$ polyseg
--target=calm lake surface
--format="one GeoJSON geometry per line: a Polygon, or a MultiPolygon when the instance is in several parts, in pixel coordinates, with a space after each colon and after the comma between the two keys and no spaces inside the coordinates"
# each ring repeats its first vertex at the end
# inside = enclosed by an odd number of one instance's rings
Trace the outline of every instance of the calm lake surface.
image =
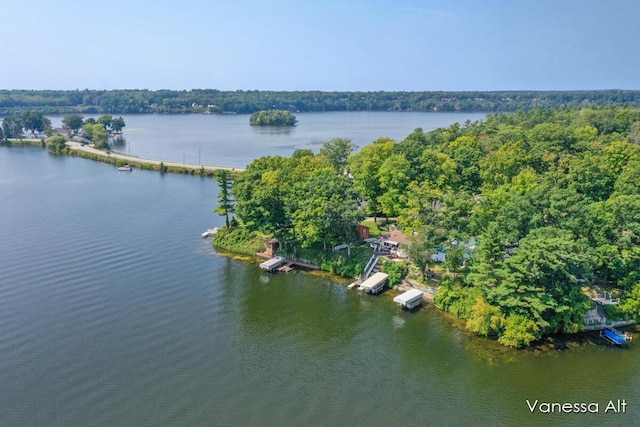
{"type": "Polygon", "coordinates": [[[70,157],[57,157],[35,147],[0,147],[0,425],[111,426],[115,425],[316,426],[450,425],[454,426],[597,425],[637,425],[640,414],[640,343],[623,350],[610,348],[595,340],[549,352],[513,351],[459,330],[451,319],[430,305],[412,313],[397,310],[390,294],[374,297],[347,290],[345,283],[331,276],[296,273],[270,275],[260,271],[256,260],[240,260],[218,254],[200,235],[206,228],[222,225],[224,219],[212,213],[218,191],[212,179],[141,171],[118,173],[113,166],[70,157]],[[527,401],[598,403],[600,414],[531,414],[527,401]],[[626,413],[603,413],[609,400],[627,399],[626,413]]]}
{"type": "MultiPolygon", "coordinates": [[[[126,142],[115,147],[116,150],[140,157],[188,163],[244,167],[255,158],[265,155],[278,155],[289,156],[297,149],[311,149],[317,152],[323,143],[337,137],[351,139],[359,148],[383,136],[389,137],[398,141],[402,140],[418,127],[428,131],[441,127],[446,127],[455,122],[463,123],[467,120],[474,121],[482,120],[487,115],[482,113],[433,113],[411,112],[326,112],[322,113],[297,113],[298,123],[295,127],[255,127],[249,125],[249,115],[205,115],[201,114],[175,115],[144,114],[123,116],[126,123],[124,134],[126,142]]],[[[60,127],[62,116],[50,116],[54,127],[60,127]]]]}

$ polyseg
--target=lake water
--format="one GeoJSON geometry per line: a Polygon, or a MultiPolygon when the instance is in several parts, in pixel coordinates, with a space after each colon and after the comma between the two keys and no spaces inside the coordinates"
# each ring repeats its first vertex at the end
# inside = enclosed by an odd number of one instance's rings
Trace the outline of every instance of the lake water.
{"type": "Polygon", "coordinates": [[[390,294],[374,297],[347,290],[344,282],[331,276],[300,273],[270,275],[260,271],[256,260],[240,260],[218,254],[200,235],[206,228],[223,225],[223,218],[213,214],[217,189],[212,179],[141,171],[118,173],[113,166],[70,157],[57,157],[35,147],[0,147],[0,425],[111,426],[115,425],[332,426],[451,425],[455,426],[534,425],[636,425],[640,415],[640,352],[638,342],[623,350],[603,346],[597,339],[550,352],[515,351],[461,331],[449,317],[429,305],[413,313],[397,310],[390,294]],[[598,402],[600,414],[531,414],[525,400],[552,402],[598,402]],[[609,400],[627,401],[626,413],[603,412],[609,400]]]}
{"type": "MultiPolygon", "coordinates": [[[[124,134],[126,142],[114,149],[139,157],[189,163],[243,167],[255,158],[265,155],[278,155],[289,156],[297,149],[311,149],[317,152],[322,143],[337,137],[348,138],[361,147],[383,136],[400,141],[418,127],[428,131],[457,122],[482,120],[486,115],[481,113],[431,113],[409,112],[327,112],[323,113],[297,113],[298,123],[295,127],[255,127],[249,125],[249,115],[168,115],[148,114],[123,116],[126,123],[124,134]]],[[[51,116],[53,127],[60,127],[62,116],[51,116]]]]}

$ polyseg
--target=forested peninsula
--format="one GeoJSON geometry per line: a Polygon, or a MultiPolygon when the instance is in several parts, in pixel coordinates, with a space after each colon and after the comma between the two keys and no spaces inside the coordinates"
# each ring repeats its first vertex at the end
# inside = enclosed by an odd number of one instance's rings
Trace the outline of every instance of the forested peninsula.
{"type": "Polygon", "coordinates": [[[290,157],[261,157],[252,162],[244,172],[232,177],[222,171],[218,177],[222,189],[217,212],[227,216],[227,226],[222,229],[213,244],[249,253],[259,249],[264,238],[278,238],[283,254],[315,261],[324,269],[352,276],[359,275],[371,251],[355,232],[355,226],[366,216],[397,216],[397,227],[407,238],[408,261],[394,264],[415,281],[436,286],[435,304],[465,320],[468,329],[478,334],[493,337],[506,346],[524,347],[549,334],[580,332],[585,326],[585,314],[594,307],[589,297],[604,290],[620,298],[620,304],[606,306],[607,319],[640,319],[640,109],[616,107],[599,108],[558,108],[521,111],[514,114],[490,114],[484,121],[459,124],[429,132],[417,129],[400,142],[383,137],[357,151],[349,140],[337,139],[325,143],[319,153],[299,149],[290,157]],[[332,251],[332,245],[349,245],[351,251],[332,251]],[[437,254],[446,254],[446,259],[438,259],[437,254]]]}
{"type": "Polygon", "coordinates": [[[510,112],[558,106],[586,107],[612,105],[640,107],[640,91],[621,90],[573,91],[470,91],[464,92],[444,91],[396,92],[382,91],[354,92],[298,91],[223,91],[212,89],[195,89],[187,91],[157,90],[86,90],[0,90],[0,115],[7,115],[29,111],[36,111],[48,114],[121,114],[144,113],[235,113],[251,114],[263,110],[287,110],[293,112],[349,111],[494,112],[510,112]]]}

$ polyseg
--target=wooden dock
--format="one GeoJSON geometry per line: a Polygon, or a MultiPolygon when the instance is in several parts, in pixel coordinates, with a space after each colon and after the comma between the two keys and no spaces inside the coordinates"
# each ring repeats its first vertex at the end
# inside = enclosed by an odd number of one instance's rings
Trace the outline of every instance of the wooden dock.
{"type": "Polygon", "coordinates": [[[287,258],[287,259],[291,264],[296,266],[311,270],[319,270],[320,268],[319,266],[307,260],[303,260],[297,259],[287,258]]]}
{"type": "MultiPolygon", "coordinates": [[[[304,269],[313,270],[320,270],[320,267],[308,260],[298,259],[293,258],[285,257],[287,263],[290,263],[292,267],[299,267],[304,269]]],[[[273,256],[265,252],[257,252],[255,256],[266,259],[271,259],[273,256]]]]}
{"type": "Polygon", "coordinates": [[[288,263],[278,268],[278,271],[283,272],[289,272],[294,270],[293,265],[295,265],[291,262],[288,262],[288,263]]]}
{"type": "Polygon", "coordinates": [[[347,289],[352,289],[359,286],[362,282],[362,280],[358,280],[354,282],[347,286],[347,289]]]}

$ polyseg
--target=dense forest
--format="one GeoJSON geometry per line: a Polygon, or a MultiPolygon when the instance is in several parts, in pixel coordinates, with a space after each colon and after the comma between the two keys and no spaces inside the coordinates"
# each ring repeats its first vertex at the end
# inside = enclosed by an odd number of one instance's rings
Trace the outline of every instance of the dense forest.
{"type": "Polygon", "coordinates": [[[585,295],[595,289],[619,290],[623,301],[607,315],[640,318],[640,109],[616,107],[600,108],[559,107],[507,114],[491,114],[482,122],[469,122],[427,132],[419,128],[399,142],[382,137],[357,152],[349,140],[336,139],[325,143],[318,155],[308,150],[298,150],[290,157],[263,157],[255,160],[230,184],[220,213],[235,214],[231,227],[276,237],[287,246],[308,247],[357,242],[352,226],[366,215],[397,216],[399,228],[412,240],[408,247],[412,268],[426,281],[436,263],[431,256],[438,251],[446,253],[441,283],[435,300],[438,305],[467,321],[467,328],[479,334],[495,337],[506,346],[526,346],[547,334],[580,332],[591,303],[585,295]]]}
{"type": "Polygon", "coordinates": [[[190,91],[147,90],[0,90],[0,115],[8,115],[29,110],[50,114],[65,114],[69,113],[92,114],[169,113],[252,113],[262,110],[288,110],[292,112],[333,111],[375,111],[510,112],[558,106],[569,106],[582,107],[610,105],[614,104],[640,108],[640,91],[618,90],[584,91],[527,91],[449,92],[445,91],[401,92],[374,91],[368,92],[278,91],[221,91],[212,89],[188,90],[190,91]]]}

